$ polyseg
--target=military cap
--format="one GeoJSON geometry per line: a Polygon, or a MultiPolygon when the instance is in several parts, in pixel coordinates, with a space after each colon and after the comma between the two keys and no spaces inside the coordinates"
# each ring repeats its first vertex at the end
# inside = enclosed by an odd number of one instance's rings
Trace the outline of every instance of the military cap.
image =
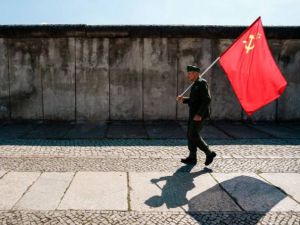
{"type": "Polygon", "coordinates": [[[190,65],[188,65],[187,68],[187,72],[198,72],[199,73],[200,72],[200,68],[196,66],[190,65]]]}

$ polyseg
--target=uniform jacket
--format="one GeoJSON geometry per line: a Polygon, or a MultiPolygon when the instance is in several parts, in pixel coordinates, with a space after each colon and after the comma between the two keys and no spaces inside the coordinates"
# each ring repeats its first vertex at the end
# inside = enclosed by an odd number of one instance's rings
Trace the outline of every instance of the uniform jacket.
{"type": "Polygon", "coordinates": [[[188,104],[189,106],[189,115],[190,119],[194,119],[193,118],[196,114],[202,117],[202,118],[206,118],[210,116],[210,110],[209,106],[211,101],[211,98],[206,80],[202,79],[200,79],[195,81],[191,88],[190,95],[188,98],[184,98],[183,103],[188,104]]]}

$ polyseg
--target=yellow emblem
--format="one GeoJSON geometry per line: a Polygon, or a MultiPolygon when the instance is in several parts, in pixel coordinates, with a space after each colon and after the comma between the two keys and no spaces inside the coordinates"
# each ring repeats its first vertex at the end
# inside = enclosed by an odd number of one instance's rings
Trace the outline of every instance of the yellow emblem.
{"type": "Polygon", "coordinates": [[[246,54],[250,53],[248,52],[251,51],[253,48],[254,50],[255,44],[253,43],[255,39],[260,39],[261,35],[258,31],[258,33],[256,35],[252,34],[249,35],[249,41],[245,40],[242,42],[245,44],[246,54]]]}

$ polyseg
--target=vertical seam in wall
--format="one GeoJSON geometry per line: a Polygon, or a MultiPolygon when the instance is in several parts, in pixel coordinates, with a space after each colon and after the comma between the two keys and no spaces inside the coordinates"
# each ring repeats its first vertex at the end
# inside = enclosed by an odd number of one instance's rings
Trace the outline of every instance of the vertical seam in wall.
{"type": "MultiPolygon", "coordinates": [[[[42,102],[41,101],[42,107],[42,119],[44,122],[44,97],[43,82],[43,76],[44,76],[42,72],[41,65],[41,56],[40,54],[39,61],[39,70],[38,70],[40,74],[41,90],[42,94],[41,92],[41,100],[42,102]]],[[[43,40],[41,43],[41,49],[43,49],[43,40]]]]}
{"type": "Polygon", "coordinates": [[[8,58],[7,56],[8,60],[7,61],[7,66],[8,72],[7,70],[8,79],[8,83],[9,99],[9,120],[11,120],[11,116],[12,112],[11,114],[12,109],[11,104],[11,89],[10,74],[10,47],[11,39],[6,40],[8,41],[7,54],[8,58]]]}
{"type": "MultiPolygon", "coordinates": [[[[177,47],[176,52],[176,87],[177,85],[176,92],[176,97],[178,96],[179,80],[179,38],[177,38],[176,41],[176,46],[177,44],[176,49],[177,47]]],[[[178,103],[176,100],[176,111],[175,120],[178,120],[178,103]]]]}
{"type": "Polygon", "coordinates": [[[109,41],[108,46],[108,115],[109,113],[108,118],[109,122],[111,119],[111,77],[110,70],[111,64],[110,59],[111,43],[111,38],[109,38],[108,41],[109,41]]]}
{"type": "MultiPolygon", "coordinates": [[[[216,55],[214,51],[214,46],[217,45],[217,41],[210,39],[210,41],[211,47],[210,45],[211,51],[211,62],[216,56],[216,55]]],[[[214,66],[210,69],[212,69],[211,71],[211,75],[210,75],[212,78],[215,73],[215,71],[216,71],[214,66]]],[[[211,121],[212,108],[212,100],[209,107],[210,107],[210,118],[209,118],[211,121]]],[[[211,84],[214,84],[212,83],[212,79],[211,78],[210,93],[212,93],[212,87],[213,87],[215,86],[211,84]]],[[[212,96],[211,97],[212,99],[212,96]]]]}
{"type": "MultiPolygon", "coordinates": [[[[279,101],[278,97],[275,102],[275,120],[277,123],[278,119],[279,121],[278,114],[279,101]]],[[[280,60],[281,56],[280,58],[280,54],[279,52],[277,60],[277,61],[279,65],[280,60]]]]}
{"type": "Polygon", "coordinates": [[[278,121],[278,110],[279,104],[278,99],[276,99],[275,104],[275,121],[278,121]]]}
{"type": "Polygon", "coordinates": [[[77,85],[76,87],[77,81],[77,63],[76,65],[77,57],[77,53],[76,49],[77,51],[76,45],[77,47],[77,38],[75,38],[75,42],[74,46],[75,50],[75,61],[74,65],[75,69],[74,67],[75,72],[74,83],[74,91],[75,95],[74,98],[75,96],[74,102],[75,100],[74,115],[74,120],[77,121],[77,85]]]}
{"type": "Polygon", "coordinates": [[[142,38],[142,119],[144,122],[144,39],[146,38],[142,38]]]}

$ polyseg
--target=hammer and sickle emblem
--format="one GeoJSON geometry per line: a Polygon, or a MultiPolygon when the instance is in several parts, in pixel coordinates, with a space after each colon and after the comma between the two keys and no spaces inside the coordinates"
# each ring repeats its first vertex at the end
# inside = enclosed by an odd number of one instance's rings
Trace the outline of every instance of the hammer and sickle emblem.
{"type": "Polygon", "coordinates": [[[243,43],[245,44],[246,54],[248,54],[250,50],[251,51],[255,46],[254,43],[253,43],[255,39],[260,39],[262,35],[262,34],[258,32],[256,35],[250,34],[249,37],[249,41],[244,40],[243,43]]]}
{"type": "Polygon", "coordinates": [[[251,34],[249,36],[249,42],[245,40],[242,42],[245,44],[246,54],[248,54],[250,50],[252,50],[255,46],[253,43],[254,38],[255,40],[255,35],[251,34]]]}

